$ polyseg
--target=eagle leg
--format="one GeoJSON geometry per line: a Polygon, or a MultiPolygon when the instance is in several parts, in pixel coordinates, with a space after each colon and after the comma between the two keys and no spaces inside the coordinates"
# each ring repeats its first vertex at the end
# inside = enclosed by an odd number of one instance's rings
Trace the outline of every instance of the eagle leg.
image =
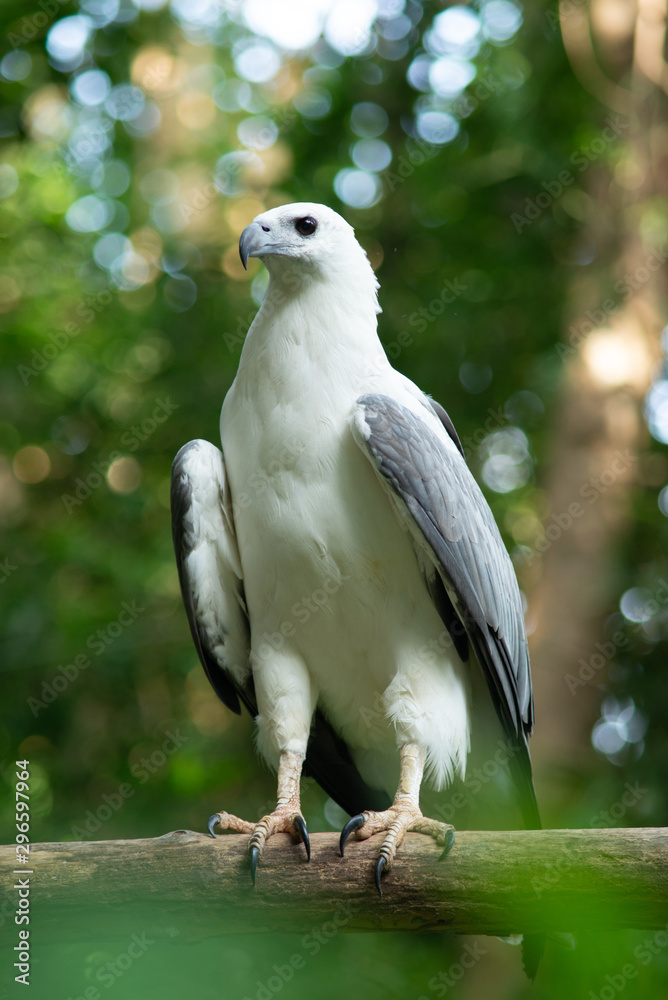
{"type": "Polygon", "coordinates": [[[215,837],[214,829],[217,824],[221,829],[250,834],[249,849],[251,876],[254,885],[258,862],[265,843],[269,836],[281,832],[288,832],[295,840],[303,842],[306,850],[307,860],[310,860],[310,841],[305,821],[301,811],[299,785],[304,755],[296,752],[281,752],[278,771],[278,792],[276,809],[256,823],[249,822],[223,811],[212,815],[207,824],[209,833],[215,837]]]}
{"type": "Polygon", "coordinates": [[[350,819],[343,828],[340,840],[340,851],[342,856],[348,838],[353,832],[357,840],[363,840],[379,832],[387,832],[375,868],[375,882],[378,892],[382,895],[381,880],[384,869],[389,867],[406,833],[410,831],[424,833],[432,837],[445,848],[440,858],[446,857],[454,842],[454,828],[449,824],[424,817],[419,806],[419,794],[425,763],[425,753],[415,744],[405,744],[400,750],[401,757],[399,786],[392,807],[383,811],[366,811],[350,819]]]}

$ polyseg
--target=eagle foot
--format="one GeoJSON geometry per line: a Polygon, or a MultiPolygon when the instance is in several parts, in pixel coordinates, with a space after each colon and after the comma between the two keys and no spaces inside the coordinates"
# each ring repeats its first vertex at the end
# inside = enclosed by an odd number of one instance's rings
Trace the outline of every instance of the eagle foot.
{"type": "Polygon", "coordinates": [[[217,824],[222,829],[250,835],[249,850],[251,877],[255,885],[257,866],[266,840],[275,833],[287,832],[297,841],[301,841],[306,848],[307,861],[310,861],[310,842],[306,823],[301,813],[298,801],[290,801],[277,807],[272,813],[265,816],[257,823],[247,821],[225,812],[216,813],[211,816],[207,824],[210,835],[215,837],[214,829],[217,824]]]}
{"type": "Polygon", "coordinates": [[[380,812],[366,811],[353,817],[345,824],[340,837],[340,852],[343,857],[346,842],[352,833],[357,840],[364,840],[379,832],[387,832],[375,868],[374,876],[377,890],[382,896],[381,879],[383,871],[391,865],[397,850],[407,832],[419,832],[433,837],[444,849],[439,860],[443,859],[453,846],[455,837],[454,828],[449,824],[424,817],[419,808],[410,802],[395,801],[389,809],[380,812]]]}

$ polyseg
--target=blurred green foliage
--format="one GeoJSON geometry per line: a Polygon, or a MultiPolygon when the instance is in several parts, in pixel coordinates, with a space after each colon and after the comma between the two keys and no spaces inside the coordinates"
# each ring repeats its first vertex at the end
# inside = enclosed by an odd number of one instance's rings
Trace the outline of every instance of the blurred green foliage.
{"type": "MultiPolygon", "coordinates": [[[[427,50],[426,32],[442,8],[434,3],[381,4],[388,16],[346,56],[321,40],[292,55],[277,47],[281,71],[262,83],[240,77],[240,55],[257,40],[240,4],[143,4],[52,1],[31,6],[7,1],[2,6],[2,164],[0,168],[1,339],[0,504],[4,527],[1,568],[3,710],[0,733],[4,780],[13,789],[14,760],[30,758],[33,841],[155,836],[179,827],[197,829],[220,806],[249,818],[262,815],[273,803],[274,780],[254,755],[250,719],[233,717],[216,702],[198,663],[182,610],[171,544],[168,492],[171,459],[184,441],[201,436],[217,442],[219,411],[262,287],[257,262],[244,274],[235,253],[239,231],[262,208],[293,200],[323,201],[347,215],[372,259],[381,283],[380,333],[396,366],[446,405],[481,476],[483,438],[510,425],[527,448],[516,488],[486,491],[511,550],[513,516],[544,517],[545,505],[540,485],[563,368],[557,346],[571,317],[568,297],[575,274],[585,266],[604,274],[615,246],[597,254],[586,245],[580,182],[520,231],[511,221],[602,131],[604,115],[571,76],[550,8],[514,6],[518,29],[501,42],[486,37],[472,57],[478,77],[448,99],[415,90],[406,73],[427,50]],[[385,109],[391,164],[356,180],[376,192],[367,208],[344,203],[341,171],[353,169],[352,109],[363,102],[385,109]],[[116,93],[115,114],[76,100],[76,79],[100,68],[116,93]],[[237,130],[257,116],[275,140],[221,164],[221,158],[244,148],[237,130]],[[425,139],[415,124],[429,113],[450,115],[457,133],[447,143],[425,139]],[[51,35],[51,27],[72,16],[85,19],[63,35],[51,35]],[[131,789],[117,810],[105,804],[123,784],[131,789]],[[87,44],[59,61],[79,29],[87,44]],[[143,115],[129,117],[121,102],[144,101],[143,115]]],[[[546,817],[550,826],[585,826],[617,800],[631,779],[648,791],[619,821],[624,825],[665,823],[666,748],[663,632],[650,641],[636,632],[601,694],[640,705],[648,726],[643,752],[611,761],[585,746],[568,812],[546,817]]],[[[432,981],[456,962],[463,944],[439,935],[337,936],[282,989],[282,996],[337,997],[350,987],[370,998],[446,996],[432,981]]],[[[300,943],[265,936],[192,944],[156,944],[113,985],[120,997],[251,997],[300,943]]],[[[602,996],[625,962],[635,962],[639,975],[624,985],[624,996],[662,996],[668,972],[668,948],[642,963],[632,954],[646,935],[630,933],[582,939],[576,951],[549,950],[533,997],[602,996]]],[[[656,503],[657,486],[635,497],[635,527],[614,558],[619,594],[665,576],[666,522],[656,503]]],[[[34,944],[33,997],[81,996],[117,946],[50,946],[34,944]]],[[[483,938],[484,958],[448,995],[528,996],[517,951],[483,938]]],[[[307,779],[302,802],[310,830],[329,829],[323,793],[307,779]]],[[[14,839],[12,802],[1,799],[3,840],[14,839]]],[[[13,925],[3,920],[3,938],[13,946],[13,925]]],[[[614,141],[602,161],[615,163],[614,141]]]]}

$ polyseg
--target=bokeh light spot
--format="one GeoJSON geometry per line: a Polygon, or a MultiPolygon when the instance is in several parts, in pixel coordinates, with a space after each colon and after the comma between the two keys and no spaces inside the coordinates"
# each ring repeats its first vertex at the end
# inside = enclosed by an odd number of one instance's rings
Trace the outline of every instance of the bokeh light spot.
{"type": "Polygon", "coordinates": [[[14,457],[13,464],[14,475],[22,482],[28,484],[38,484],[47,478],[51,469],[51,461],[46,451],[41,447],[30,445],[19,450],[14,457]]]}
{"type": "Polygon", "coordinates": [[[416,124],[418,133],[425,141],[434,145],[443,145],[451,141],[458,135],[460,127],[456,119],[451,115],[445,112],[435,111],[426,111],[418,114],[416,124]]]}
{"type": "Polygon", "coordinates": [[[331,94],[325,88],[311,85],[296,94],[293,100],[293,104],[297,111],[304,117],[310,119],[317,120],[327,116],[331,110],[332,104],[331,94]]]}
{"type": "Polygon", "coordinates": [[[86,195],[73,203],[66,212],[65,220],[71,229],[78,232],[94,232],[103,229],[111,222],[114,212],[114,207],[109,201],[103,200],[94,195],[86,195]]]}
{"type": "Polygon", "coordinates": [[[490,0],[490,2],[484,3],[481,8],[481,16],[483,32],[486,38],[497,43],[503,43],[510,40],[520,28],[522,23],[522,13],[518,6],[508,0],[490,0]]]}
{"type": "Polygon", "coordinates": [[[460,382],[469,393],[476,394],[483,392],[488,388],[491,382],[493,373],[491,366],[484,364],[477,364],[470,362],[464,362],[460,367],[459,374],[460,382]]]}
{"type": "Polygon", "coordinates": [[[125,122],[135,120],[144,109],[145,99],[143,92],[140,88],[132,84],[119,84],[113,88],[105,101],[105,109],[112,118],[125,122]]]}
{"type": "Polygon", "coordinates": [[[17,281],[10,275],[0,275],[0,313],[7,312],[14,308],[20,302],[21,296],[21,291],[17,281]]]}
{"type": "Polygon", "coordinates": [[[488,435],[481,444],[480,453],[484,460],[482,476],[486,484],[497,493],[507,493],[519,488],[527,483],[531,475],[533,467],[529,451],[528,439],[522,430],[515,427],[508,427],[488,435]]]}
{"type": "Polygon", "coordinates": [[[645,588],[636,587],[628,590],[624,593],[620,600],[620,609],[625,618],[631,622],[642,623],[649,621],[653,616],[657,609],[657,605],[652,596],[651,592],[645,588]]]}
{"type": "Polygon", "coordinates": [[[324,10],[322,0],[293,0],[288,4],[280,4],[273,0],[247,0],[244,6],[244,18],[249,28],[260,36],[268,37],[284,50],[295,51],[306,48],[316,42],[321,32],[324,10]]]}
{"type": "Polygon", "coordinates": [[[216,113],[216,106],[209,94],[197,93],[184,94],[176,103],[176,111],[179,121],[188,128],[192,130],[200,130],[206,128],[215,121],[216,113]]]}
{"type": "Polygon", "coordinates": [[[164,288],[164,297],[167,304],[173,311],[180,312],[186,311],[195,303],[197,296],[197,287],[194,281],[190,277],[178,274],[170,277],[166,282],[164,288]]]}
{"type": "Polygon", "coordinates": [[[242,49],[235,57],[235,68],[237,75],[251,82],[258,83],[265,83],[274,78],[280,69],[281,61],[276,48],[267,42],[258,41],[242,49]]]}
{"type": "Polygon", "coordinates": [[[93,29],[93,21],[85,15],[74,15],[57,20],[49,30],[46,40],[46,47],[49,54],[56,63],[63,68],[76,68],[81,62],[83,58],[83,53],[93,29]]]}
{"type": "Polygon", "coordinates": [[[440,96],[450,98],[462,92],[470,82],[476,77],[476,68],[474,64],[466,60],[458,59],[447,56],[435,61],[431,66],[429,72],[429,79],[432,89],[440,96]]]}
{"type": "Polygon", "coordinates": [[[262,162],[255,152],[248,151],[236,151],[222,155],[217,162],[214,171],[214,183],[217,189],[223,194],[231,196],[238,195],[244,192],[246,187],[245,176],[247,171],[251,169],[262,171],[263,167],[262,162]]]}
{"type": "Polygon", "coordinates": [[[264,116],[255,116],[242,120],[237,127],[237,136],[243,145],[252,150],[259,150],[266,149],[273,145],[278,136],[278,127],[273,120],[264,116]]]}
{"type": "Polygon", "coordinates": [[[668,380],[658,380],[651,387],[646,397],[645,404],[645,414],[651,434],[657,440],[665,444],[668,443],[668,380]]]}
{"type": "Polygon", "coordinates": [[[388,128],[389,120],[386,110],[379,105],[371,102],[361,102],[353,106],[350,118],[350,127],[355,134],[363,138],[370,137],[374,138],[379,136],[388,128]]]}
{"type": "Polygon", "coordinates": [[[436,16],[425,41],[428,49],[438,55],[451,54],[466,58],[472,58],[478,53],[479,47],[480,20],[476,12],[469,7],[457,5],[449,8],[436,16]]]}
{"type": "Polygon", "coordinates": [[[0,164],[0,198],[5,198],[10,196],[17,190],[19,182],[18,174],[14,167],[8,163],[0,164]]]}
{"type": "Polygon", "coordinates": [[[32,60],[29,53],[21,49],[17,49],[6,54],[0,62],[0,73],[5,79],[13,81],[21,81],[28,77],[32,68],[32,60]]]}
{"type": "Polygon", "coordinates": [[[354,208],[362,209],[371,207],[380,199],[382,191],[381,183],[376,175],[366,171],[347,168],[338,172],[334,180],[334,190],[340,200],[354,208]]]}
{"type": "Polygon", "coordinates": [[[130,170],[124,161],[116,159],[101,164],[92,174],[90,180],[91,185],[99,194],[114,198],[120,197],[128,188],[131,180],[130,170]]]}
{"type": "Polygon", "coordinates": [[[323,33],[326,40],[332,48],[346,56],[361,54],[368,47],[371,37],[371,29],[378,10],[375,0],[337,0],[332,7],[326,21],[323,33]]]}
{"type": "Polygon", "coordinates": [[[142,470],[137,460],[130,456],[122,456],[114,461],[110,466],[107,472],[107,480],[110,488],[115,492],[122,494],[129,494],[135,491],[140,484],[142,477],[142,470]]]}
{"type": "Polygon", "coordinates": [[[378,172],[387,168],[392,160],[392,151],[390,146],[382,140],[376,139],[362,139],[354,144],[351,154],[353,161],[358,168],[369,171],[378,172]]]}
{"type": "Polygon", "coordinates": [[[71,92],[75,100],[81,105],[88,107],[100,105],[105,101],[111,91],[111,81],[107,73],[99,69],[85,71],[74,78],[70,85],[71,92]]]}

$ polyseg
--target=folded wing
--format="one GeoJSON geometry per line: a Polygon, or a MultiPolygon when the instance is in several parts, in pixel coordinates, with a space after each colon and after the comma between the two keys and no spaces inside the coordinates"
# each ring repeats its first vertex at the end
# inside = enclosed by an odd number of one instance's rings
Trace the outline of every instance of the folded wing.
{"type": "Polygon", "coordinates": [[[202,665],[213,688],[227,707],[238,714],[241,700],[253,715],[257,714],[250,664],[250,627],[245,603],[241,565],[232,521],[229,491],[222,452],[207,441],[193,440],[180,449],[173,463],[171,487],[172,530],[182,596],[194,642],[202,665]]]}
{"type": "MultiPolygon", "coordinates": [[[[469,645],[482,669],[498,716],[513,747],[509,764],[518,791],[525,824],[530,828],[540,828],[527,742],[533,723],[533,701],[522,603],[514,570],[487,502],[465,463],[453,426],[440,407],[433,407],[450,440],[443,439],[427,422],[389,396],[373,394],[359,398],[353,414],[353,435],[373,466],[410,531],[432,597],[462,659],[467,660],[469,645]]],[[[431,402],[425,396],[425,416],[431,402]]]]}

